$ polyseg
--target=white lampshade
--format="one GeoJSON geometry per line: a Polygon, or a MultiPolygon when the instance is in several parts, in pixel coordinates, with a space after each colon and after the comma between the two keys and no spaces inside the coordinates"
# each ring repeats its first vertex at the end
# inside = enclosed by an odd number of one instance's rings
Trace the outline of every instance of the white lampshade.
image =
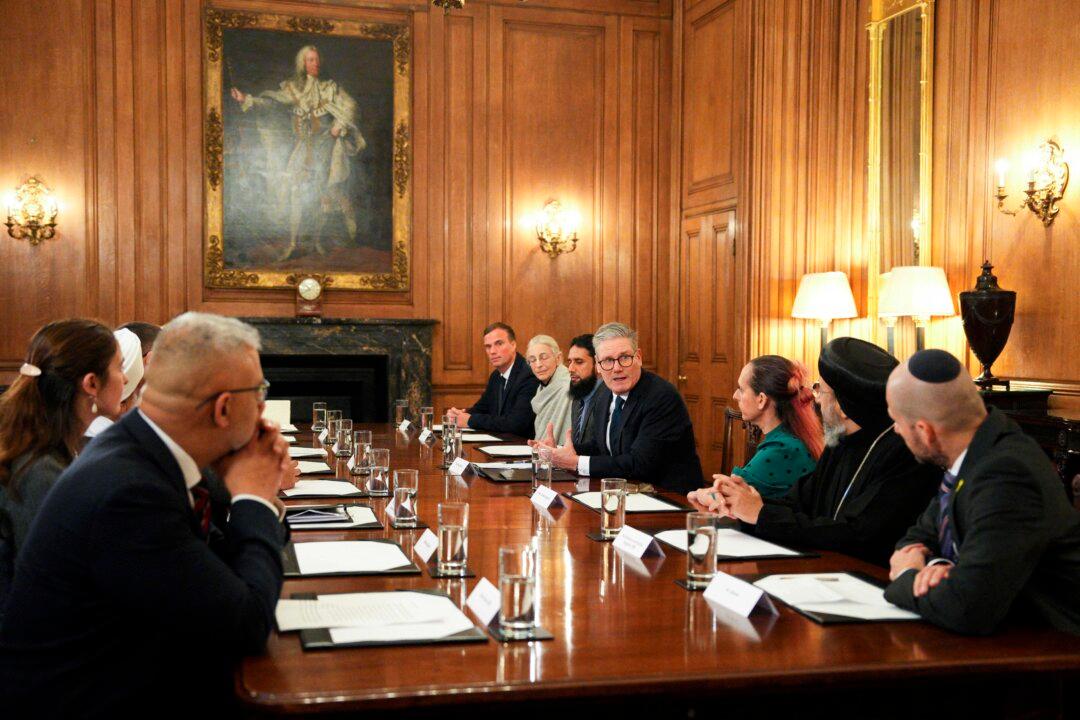
{"type": "Polygon", "coordinates": [[[879,298],[878,315],[882,317],[910,316],[914,317],[953,316],[955,311],[951,293],[944,270],[936,267],[918,266],[898,266],[881,276],[882,282],[879,298]]]}
{"type": "Polygon", "coordinates": [[[857,316],[856,305],[847,276],[842,272],[807,273],[802,278],[792,308],[792,318],[813,319],[826,322],[839,318],[851,318],[857,316]]]}

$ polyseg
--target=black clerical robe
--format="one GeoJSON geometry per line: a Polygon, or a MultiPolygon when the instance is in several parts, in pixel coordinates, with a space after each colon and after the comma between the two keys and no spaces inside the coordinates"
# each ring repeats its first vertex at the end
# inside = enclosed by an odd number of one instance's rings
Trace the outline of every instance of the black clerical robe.
{"type": "Polygon", "coordinates": [[[902,438],[889,429],[860,430],[841,439],[837,446],[826,448],[814,471],[800,479],[785,497],[766,500],[755,525],[744,524],[746,529],[760,537],[778,542],[840,552],[885,566],[896,544],[936,493],[941,473],[939,468],[919,463],[907,448],[902,438]]]}

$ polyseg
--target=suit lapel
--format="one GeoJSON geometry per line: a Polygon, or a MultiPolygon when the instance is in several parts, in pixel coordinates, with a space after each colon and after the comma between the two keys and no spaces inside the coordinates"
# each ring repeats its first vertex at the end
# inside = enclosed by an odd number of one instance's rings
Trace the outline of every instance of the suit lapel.
{"type": "Polygon", "coordinates": [[[175,458],[156,432],[149,426],[138,411],[130,411],[119,421],[133,438],[135,442],[160,469],[170,485],[176,490],[178,498],[187,510],[192,529],[198,533],[200,529],[191,510],[187,489],[182,472],[175,458]]]}
{"type": "Polygon", "coordinates": [[[629,393],[623,408],[617,435],[612,437],[612,454],[620,454],[623,452],[622,441],[624,434],[623,430],[626,428],[634,413],[641,404],[642,398],[647,393],[648,377],[646,371],[642,370],[642,376],[638,383],[629,393]]]}

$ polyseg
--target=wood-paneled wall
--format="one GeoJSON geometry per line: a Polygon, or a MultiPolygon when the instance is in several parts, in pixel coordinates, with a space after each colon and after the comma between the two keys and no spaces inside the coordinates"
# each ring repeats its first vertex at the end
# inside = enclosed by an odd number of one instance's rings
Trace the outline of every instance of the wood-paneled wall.
{"type": "MultiPolygon", "coordinates": [[[[329,292],[326,315],[359,317],[432,317],[437,319],[433,369],[437,405],[460,403],[476,396],[489,371],[480,346],[480,330],[493,319],[508,321],[517,328],[522,349],[529,336],[544,331],[563,341],[615,318],[639,327],[648,366],[667,371],[660,353],[669,282],[671,47],[671,0],[535,0],[529,3],[471,0],[466,10],[446,14],[423,1],[391,0],[370,3],[224,0],[217,5],[330,17],[407,20],[413,36],[413,233],[411,290],[400,294],[329,292]],[[552,260],[539,250],[533,229],[523,220],[556,197],[583,217],[578,251],[552,260]]],[[[36,248],[6,239],[0,243],[0,367],[10,379],[34,330],[48,320],[79,314],[117,323],[135,319],[161,322],[189,308],[239,315],[292,315],[291,292],[210,291],[202,287],[202,204],[201,55],[203,3],[198,0],[48,0],[32,3],[2,0],[8,48],[36,37],[33,55],[11,52],[0,57],[0,88],[21,110],[0,118],[0,187],[12,188],[27,174],[41,174],[63,202],[57,238],[36,248]]]]}

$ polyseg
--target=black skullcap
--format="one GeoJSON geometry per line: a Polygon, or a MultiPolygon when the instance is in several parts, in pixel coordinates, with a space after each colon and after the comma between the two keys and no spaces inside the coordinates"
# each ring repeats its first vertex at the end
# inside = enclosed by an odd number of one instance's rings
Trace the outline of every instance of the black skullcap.
{"type": "Polygon", "coordinates": [[[926,349],[915,353],[908,361],[908,370],[914,378],[925,382],[937,384],[947,382],[955,379],[960,375],[962,367],[958,359],[946,351],[938,349],[926,349]]]}
{"type": "Polygon", "coordinates": [[[862,428],[877,432],[892,423],[888,415],[885,391],[887,381],[892,371],[899,363],[895,358],[876,345],[856,338],[843,337],[832,340],[824,347],[819,358],[818,367],[821,377],[832,389],[842,410],[848,417],[862,428]]]}

